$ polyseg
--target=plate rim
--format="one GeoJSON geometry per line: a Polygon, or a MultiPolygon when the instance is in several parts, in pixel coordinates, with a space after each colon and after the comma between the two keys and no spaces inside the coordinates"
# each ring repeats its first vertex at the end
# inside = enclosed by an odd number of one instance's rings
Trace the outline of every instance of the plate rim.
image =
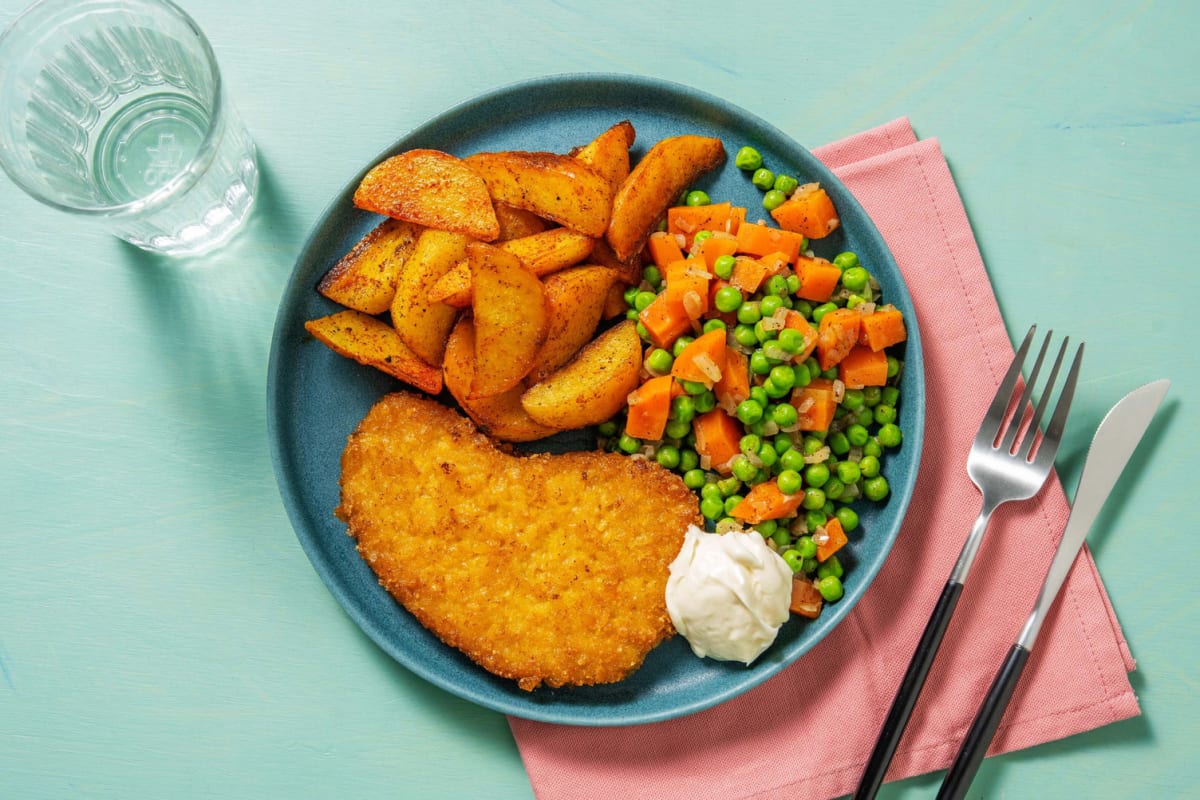
{"type": "Polygon", "coordinates": [[[684,717],[721,704],[758,686],[792,665],[820,642],[847,617],[861,599],[889,557],[906,517],[923,456],[926,388],[919,322],[907,283],[877,226],[833,171],[793,137],[742,106],[682,83],[640,75],[605,72],[567,72],[511,82],[462,100],[403,133],[372,159],[332,197],[315,220],[297,255],[283,289],[274,324],[267,369],[267,428],[273,472],[288,519],[312,567],[344,612],[375,645],[404,668],[441,689],[477,705],[522,719],[577,726],[617,726],[646,724],[684,717]],[[383,159],[414,145],[410,141],[476,108],[532,92],[593,84],[611,86],[622,92],[632,87],[670,95],[672,99],[721,111],[739,122],[749,121],[805,155],[814,177],[843,189],[839,204],[849,202],[882,248],[891,270],[899,277],[899,288],[908,310],[905,370],[917,371],[918,398],[904,397],[916,406],[915,427],[905,431],[905,445],[914,447],[913,468],[905,472],[902,486],[893,486],[896,524],[875,562],[856,564],[855,571],[862,579],[860,591],[838,603],[836,613],[819,622],[823,632],[788,657],[744,671],[719,691],[665,709],[632,711],[620,708],[605,717],[587,713],[593,708],[568,705],[519,705],[506,696],[484,694],[461,687],[398,647],[360,606],[339,573],[328,564],[316,541],[316,531],[307,525],[311,516],[285,470],[290,444],[282,441],[277,411],[281,405],[279,373],[282,342],[289,333],[284,324],[292,298],[303,291],[300,280],[307,256],[368,170],[383,159]]]}

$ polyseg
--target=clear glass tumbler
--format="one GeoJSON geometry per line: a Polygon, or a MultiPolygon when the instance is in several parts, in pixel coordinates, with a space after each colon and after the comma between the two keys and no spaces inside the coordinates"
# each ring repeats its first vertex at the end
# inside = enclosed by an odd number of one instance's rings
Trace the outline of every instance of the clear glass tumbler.
{"type": "Polygon", "coordinates": [[[167,0],[42,0],[24,11],[0,38],[0,165],[20,188],[41,202],[83,218],[94,218],[116,235],[144,249],[171,255],[191,255],[205,252],[229,239],[251,212],[258,181],[255,147],[224,91],[215,56],[204,34],[184,11],[167,0]]]}

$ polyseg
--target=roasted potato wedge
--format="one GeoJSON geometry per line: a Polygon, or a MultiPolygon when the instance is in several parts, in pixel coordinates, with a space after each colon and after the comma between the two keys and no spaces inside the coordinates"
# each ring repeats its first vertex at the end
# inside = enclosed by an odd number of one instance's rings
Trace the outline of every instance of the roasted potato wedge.
{"type": "Polygon", "coordinates": [[[547,222],[532,212],[503,203],[494,203],[494,208],[499,226],[499,236],[493,241],[501,242],[520,238],[542,232],[549,227],[547,222]]]}
{"type": "Polygon", "coordinates": [[[617,282],[610,286],[606,294],[602,315],[603,319],[611,319],[623,315],[629,310],[630,306],[626,301],[624,295],[627,285],[618,280],[617,282]]]}
{"type": "Polygon", "coordinates": [[[545,379],[533,385],[522,395],[521,404],[531,418],[542,424],[563,429],[574,429],[600,423],[610,418],[626,404],[628,395],[637,388],[642,362],[641,341],[632,320],[627,320],[606,331],[582,349],[572,361],[545,379]]]}
{"type": "Polygon", "coordinates": [[[390,308],[400,268],[413,251],[422,227],[413,223],[389,218],[382,222],[362,239],[327,272],[318,285],[318,291],[328,298],[346,307],[372,315],[380,314],[390,308]]]}
{"type": "MultiPolygon", "coordinates": [[[[598,240],[564,228],[555,228],[547,231],[497,244],[498,248],[516,256],[539,277],[579,263],[589,256],[598,240]]],[[[439,280],[430,292],[430,299],[456,307],[465,307],[471,305],[471,281],[469,268],[463,263],[439,280]]]]}
{"type": "Polygon", "coordinates": [[[488,190],[482,178],[457,157],[437,150],[413,149],[389,158],[372,168],[357,188],[352,202],[359,208],[432,228],[464,234],[483,241],[490,241],[499,237],[500,229],[488,190]]]}
{"type": "Polygon", "coordinates": [[[627,119],[611,127],[588,144],[573,152],[573,156],[601,173],[613,186],[615,191],[628,176],[630,169],[629,151],[635,140],[635,129],[627,119]]]}
{"type": "Polygon", "coordinates": [[[376,318],[356,310],[347,309],[328,316],[305,322],[305,329],[316,339],[338,354],[376,368],[405,382],[432,394],[440,393],[443,384],[442,371],[429,365],[408,347],[393,328],[376,318]]]}
{"type": "Polygon", "coordinates": [[[519,400],[526,387],[524,382],[502,393],[488,397],[472,398],[470,392],[475,373],[475,354],[476,340],[473,320],[467,315],[457,322],[448,339],[443,365],[445,386],[469,417],[485,432],[502,441],[521,442],[537,440],[555,434],[557,430],[534,421],[523,409],[519,400]]]}
{"type": "Polygon", "coordinates": [[[654,226],[684,189],[692,185],[699,176],[721,164],[726,157],[721,139],[691,135],[665,138],[655,144],[634,167],[615,195],[606,237],[618,259],[625,262],[641,250],[654,226]]]}
{"type": "Polygon", "coordinates": [[[546,277],[543,281],[548,321],[547,337],[529,373],[529,380],[535,383],[547,377],[569,361],[593,336],[604,309],[609,286],[619,285],[616,273],[608,268],[591,264],[559,271],[546,277]]]}
{"type": "Polygon", "coordinates": [[[589,262],[614,269],[617,273],[620,280],[629,285],[635,285],[641,282],[643,274],[642,254],[641,249],[626,261],[618,259],[606,239],[599,239],[596,243],[589,257],[589,262]]]}
{"type": "Polygon", "coordinates": [[[459,312],[455,308],[428,300],[429,292],[439,279],[466,257],[468,244],[473,240],[466,235],[427,228],[420,234],[413,252],[401,268],[391,308],[392,324],[406,344],[431,366],[440,367],[446,340],[459,312]]]}
{"type": "Polygon", "coordinates": [[[493,200],[524,209],[571,229],[592,237],[603,236],[608,227],[615,189],[602,174],[572,156],[541,152],[507,151],[470,155],[465,162],[482,177],[493,200]]]}
{"type": "Polygon", "coordinates": [[[472,399],[497,395],[518,385],[528,372],[546,338],[547,320],[543,286],[537,276],[514,255],[487,244],[475,242],[467,246],[467,259],[473,287],[472,307],[476,337],[475,370],[469,395],[472,399]]]}

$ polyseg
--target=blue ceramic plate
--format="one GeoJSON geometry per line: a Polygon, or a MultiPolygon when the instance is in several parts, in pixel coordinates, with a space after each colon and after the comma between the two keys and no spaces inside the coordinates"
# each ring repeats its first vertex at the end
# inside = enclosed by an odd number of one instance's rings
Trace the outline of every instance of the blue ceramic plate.
{"type": "MultiPolygon", "coordinates": [[[[339,459],[348,435],[377,399],[401,385],[383,374],[338,356],[305,334],[303,322],[338,309],[314,290],[320,276],[380,220],[353,207],[351,197],[362,175],[354,177],[327,210],[306,243],[280,305],[269,364],[268,409],[273,462],[282,496],[297,535],[318,573],[354,621],[390,656],[429,682],[480,705],[520,717],[577,725],[623,725],[663,720],[697,712],[743,693],[793,663],[832,630],[858,601],[890,552],[913,490],[923,439],[924,387],[919,335],[911,300],[892,257],[873,224],[841,183],[814,157],[785,134],[734,105],[683,86],[630,76],[572,75],[541,79],[501,89],[459,106],[426,123],[362,166],[364,172],[383,158],[411,148],[436,148],[462,156],[481,151],[513,149],[566,152],[625,118],[636,127],[635,159],[660,138],[687,133],[721,137],[730,156],[725,165],[699,183],[714,199],[760,210],[761,194],[732,162],[732,154],[745,143],[760,149],[767,165],[827,187],[843,221],[838,231],[815,246],[826,258],[848,249],[856,252],[882,284],[884,298],[903,310],[909,329],[899,417],[906,441],[885,462],[892,495],[883,505],[861,503],[862,526],[845,552],[845,597],[812,622],[794,618],[784,626],[776,643],[750,667],[695,658],[681,636],[656,648],[637,672],[622,682],[601,686],[525,692],[476,666],[458,651],[442,644],[389,596],[357,552],[342,523],[332,515],[339,499],[339,459]]],[[[582,440],[566,436],[545,449],[585,446],[582,440]]]]}

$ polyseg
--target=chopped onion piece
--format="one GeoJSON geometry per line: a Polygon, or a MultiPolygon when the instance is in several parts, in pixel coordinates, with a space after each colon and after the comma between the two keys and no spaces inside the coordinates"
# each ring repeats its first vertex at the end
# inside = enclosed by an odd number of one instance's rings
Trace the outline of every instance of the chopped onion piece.
{"type": "Polygon", "coordinates": [[[699,467],[703,470],[707,471],[711,469],[711,456],[702,453],[699,457],[699,467]]]}
{"type": "Polygon", "coordinates": [[[761,320],[761,324],[764,330],[771,331],[781,330],[785,326],[783,321],[774,316],[770,317],[763,317],[761,320]]]}
{"type": "Polygon", "coordinates": [[[867,301],[856,306],[856,310],[862,315],[865,316],[874,313],[876,306],[874,302],[867,301]]]}
{"type": "Polygon", "coordinates": [[[812,539],[816,545],[821,546],[828,544],[830,537],[824,526],[818,526],[816,530],[812,535],[812,539]]]}
{"type": "Polygon", "coordinates": [[[765,345],[762,351],[767,358],[782,361],[788,361],[792,359],[792,355],[785,350],[776,343],[765,345]]]}
{"type": "Polygon", "coordinates": [[[773,436],[780,431],[778,424],[772,420],[767,420],[763,426],[763,434],[766,436],[773,436]]]}
{"type": "Polygon", "coordinates": [[[682,298],[682,303],[686,313],[690,319],[694,321],[699,319],[704,312],[703,303],[703,299],[696,291],[687,291],[682,298]]]}
{"type": "Polygon", "coordinates": [[[815,402],[812,397],[806,397],[803,401],[796,405],[796,409],[799,414],[803,414],[811,409],[815,402]]]}
{"type": "Polygon", "coordinates": [[[730,518],[726,518],[717,523],[715,527],[715,532],[719,534],[742,531],[742,526],[740,522],[735,519],[730,518]]]}
{"type": "Polygon", "coordinates": [[[823,447],[811,454],[804,455],[804,462],[807,464],[822,463],[829,459],[831,452],[829,446],[823,446],[823,447]]]}
{"type": "Polygon", "coordinates": [[[715,383],[721,379],[722,375],[722,371],[720,368],[708,353],[702,353],[694,359],[695,366],[711,381],[715,383]]]}
{"type": "Polygon", "coordinates": [[[686,236],[683,234],[675,234],[675,239],[677,244],[681,249],[686,246],[686,236]]]}
{"type": "Polygon", "coordinates": [[[839,379],[834,379],[832,386],[833,399],[835,403],[840,404],[843,400],[846,386],[843,381],[839,379]]]}

